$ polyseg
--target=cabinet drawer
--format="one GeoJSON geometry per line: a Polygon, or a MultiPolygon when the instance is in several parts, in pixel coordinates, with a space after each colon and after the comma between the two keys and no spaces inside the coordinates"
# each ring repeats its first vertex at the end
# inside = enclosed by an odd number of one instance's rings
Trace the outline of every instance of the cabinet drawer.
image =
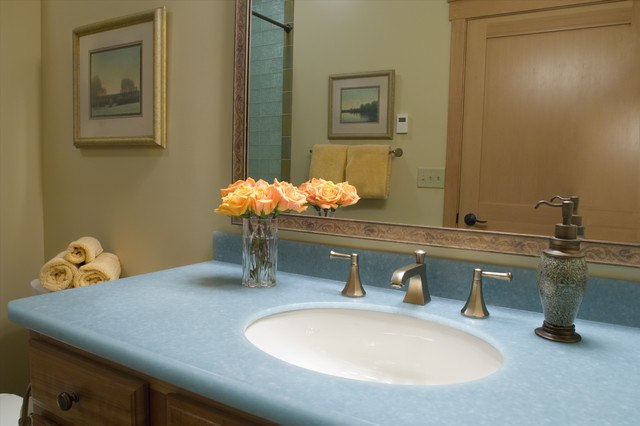
{"type": "Polygon", "coordinates": [[[81,425],[90,420],[91,424],[102,425],[146,425],[148,421],[148,386],[145,381],[127,375],[94,361],[41,341],[32,339],[30,343],[30,364],[34,412],[60,425],[81,425]],[[58,397],[65,392],[69,396],[77,395],[77,401],[71,401],[70,408],[63,411],[58,404],[58,397]]]}

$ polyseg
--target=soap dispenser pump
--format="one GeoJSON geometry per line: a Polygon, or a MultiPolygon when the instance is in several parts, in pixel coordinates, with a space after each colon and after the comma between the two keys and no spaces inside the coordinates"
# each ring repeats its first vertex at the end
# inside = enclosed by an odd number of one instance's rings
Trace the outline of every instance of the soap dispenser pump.
{"type": "Polygon", "coordinates": [[[572,217],[574,213],[574,202],[565,200],[558,204],[543,200],[536,203],[535,208],[544,205],[562,208],[562,223],[555,225],[555,235],[549,240],[549,247],[543,251],[539,262],[537,274],[537,285],[545,317],[542,327],[536,328],[535,333],[539,336],[549,340],[568,343],[579,342],[581,337],[575,330],[574,321],[586,290],[588,274],[588,269],[584,254],[581,249],[578,234],[578,226],[572,223],[572,217]]]}
{"type": "Polygon", "coordinates": [[[573,209],[571,217],[571,224],[576,225],[578,238],[584,238],[584,234],[585,228],[583,224],[582,216],[578,213],[579,205],[579,197],[575,195],[568,197],[564,197],[557,195],[548,200],[552,202],[557,199],[563,201],[573,201],[573,209]]]}

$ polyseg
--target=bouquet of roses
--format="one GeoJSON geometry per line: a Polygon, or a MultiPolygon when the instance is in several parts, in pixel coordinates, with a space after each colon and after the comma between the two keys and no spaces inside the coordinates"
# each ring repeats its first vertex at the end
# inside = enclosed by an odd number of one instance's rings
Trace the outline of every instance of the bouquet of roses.
{"type": "Polygon", "coordinates": [[[225,188],[221,189],[222,202],[215,212],[230,216],[244,217],[248,218],[252,216],[264,218],[291,211],[300,212],[307,210],[307,200],[305,194],[292,184],[284,181],[280,182],[276,178],[271,185],[262,179],[256,181],[250,177],[245,180],[239,180],[225,188]]]}
{"type": "Polygon", "coordinates": [[[347,182],[336,183],[317,178],[313,178],[299,186],[300,191],[306,195],[307,202],[315,208],[318,213],[328,217],[330,212],[335,212],[338,208],[355,204],[360,200],[356,188],[347,182]]]}
{"type": "Polygon", "coordinates": [[[242,285],[250,287],[270,287],[275,285],[275,278],[277,267],[277,215],[290,211],[301,212],[307,209],[306,195],[293,185],[287,182],[281,182],[276,179],[270,184],[261,179],[257,181],[249,177],[245,180],[239,180],[225,188],[221,189],[222,202],[215,212],[230,216],[243,217],[243,276],[242,285]]]}

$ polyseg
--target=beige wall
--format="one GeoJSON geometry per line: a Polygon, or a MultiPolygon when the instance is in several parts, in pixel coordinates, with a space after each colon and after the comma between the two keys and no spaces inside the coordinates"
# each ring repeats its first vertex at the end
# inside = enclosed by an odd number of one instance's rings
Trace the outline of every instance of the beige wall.
{"type": "Polygon", "coordinates": [[[29,295],[28,282],[36,276],[43,262],[65,248],[70,241],[82,235],[92,235],[101,240],[105,248],[120,256],[124,274],[132,275],[211,259],[211,235],[213,230],[232,230],[229,219],[212,213],[219,201],[217,190],[230,181],[234,6],[233,0],[178,0],[174,1],[118,0],[77,1],[73,0],[0,1],[2,16],[2,86],[1,139],[2,157],[2,254],[0,338],[0,392],[22,393],[27,380],[25,341],[26,333],[6,320],[6,304],[9,300],[29,295]],[[73,144],[72,93],[72,29],[79,26],[163,6],[168,9],[168,140],[166,149],[132,148],[76,149],[73,144]],[[39,123],[40,104],[42,108],[41,133],[39,123]],[[42,51],[40,55],[40,31],[42,35],[42,51]]]}
{"type": "Polygon", "coordinates": [[[37,274],[43,260],[43,217],[40,152],[40,69],[40,0],[10,1],[1,0],[0,5],[0,392],[23,393],[26,385],[26,331],[7,320],[7,301],[30,295],[29,283],[37,274]]]}
{"type": "Polygon", "coordinates": [[[120,258],[125,276],[202,261],[211,258],[211,234],[213,230],[230,228],[229,219],[212,213],[218,202],[217,189],[230,180],[234,6],[232,0],[120,1],[88,0],[82,1],[48,0],[43,2],[43,151],[45,255],[51,257],[66,247],[71,240],[83,235],[92,235],[99,239],[106,250],[116,253],[120,258]],[[75,27],[162,6],[166,6],[168,13],[168,136],[166,149],[140,148],[117,148],[79,149],[73,146],[71,34],[75,27]]]}
{"type": "Polygon", "coordinates": [[[292,181],[299,184],[308,178],[310,156],[309,151],[313,144],[320,143],[360,144],[365,143],[391,144],[404,150],[404,156],[392,160],[392,170],[389,199],[385,200],[362,200],[357,205],[340,211],[339,217],[388,220],[390,213],[394,222],[441,226],[444,195],[444,189],[417,188],[417,171],[419,167],[444,168],[447,122],[450,23],[448,19],[448,5],[447,1],[425,1],[405,0],[383,1],[340,0],[336,1],[297,1],[294,8],[295,33],[293,63],[292,181]],[[393,140],[328,140],[327,135],[328,109],[328,75],[377,71],[394,69],[396,78],[395,112],[409,114],[410,130],[408,134],[394,134],[393,140]]]}

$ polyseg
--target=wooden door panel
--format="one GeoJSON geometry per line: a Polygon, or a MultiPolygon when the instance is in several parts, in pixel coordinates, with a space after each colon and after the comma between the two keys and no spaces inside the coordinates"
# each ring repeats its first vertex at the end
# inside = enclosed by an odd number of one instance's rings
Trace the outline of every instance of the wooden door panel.
{"type": "Polygon", "coordinates": [[[533,203],[557,195],[581,197],[580,211],[584,218],[588,238],[640,242],[640,67],[637,32],[632,23],[632,2],[609,4],[526,14],[526,19],[519,15],[473,21],[468,25],[460,200],[460,217],[471,211],[488,222],[483,229],[500,231],[549,234],[560,217],[560,211],[533,210],[533,203]]]}

